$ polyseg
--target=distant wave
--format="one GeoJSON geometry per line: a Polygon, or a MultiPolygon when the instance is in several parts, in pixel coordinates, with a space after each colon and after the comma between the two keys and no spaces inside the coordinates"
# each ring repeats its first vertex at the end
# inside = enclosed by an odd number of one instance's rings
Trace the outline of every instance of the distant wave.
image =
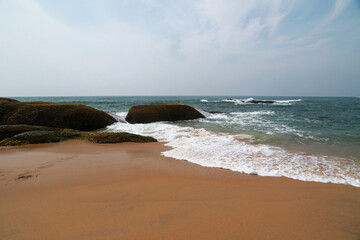
{"type": "Polygon", "coordinates": [[[277,103],[287,103],[296,102],[300,102],[303,100],[301,99],[296,99],[292,100],[273,100],[277,103]]]}
{"type": "Polygon", "coordinates": [[[232,112],[229,114],[236,115],[243,115],[241,116],[246,115],[272,115],[276,113],[274,111],[270,111],[264,110],[263,111],[259,111],[247,112],[232,112]]]}
{"type": "Polygon", "coordinates": [[[212,102],[210,103],[223,102],[227,102],[237,104],[235,105],[242,104],[267,104],[284,105],[288,105],[295,102],[300,102],[303,100],[301,99],[280,100],[276,100],[258,99],[250,98],[244,99],[229,98],[225,99],[212,101],[210,101],[206,99],[201,99],[200,102],[207,103],[212,102]]]}
{"type": "Polygon", "coordinates": [[[223,102],[229,102],[237,104],[269,104],[284,105],[288,105],[295,102],[300,102],[303,100],[301,99],[280,100],[276,100],[258,99],[251,98],[243,99],[239,99],[230,98],[221,100],[223,102]]]}
{"type": "Polygon", "coordinates": [[[201,99],[200,102],[207,103],[217,103],[223,101],[221,100],[216,100],[210,101],[206,99],[201,99]]]}

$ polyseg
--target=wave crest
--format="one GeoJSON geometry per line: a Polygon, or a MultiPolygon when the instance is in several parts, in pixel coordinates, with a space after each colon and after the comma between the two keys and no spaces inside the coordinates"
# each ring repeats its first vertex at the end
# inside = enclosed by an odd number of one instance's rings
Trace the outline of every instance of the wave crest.
{"type": "Polygon", "coordinates": [[[284,105],[288,105],[295,102],[300,102],[303,100],[301,99],[280,100],[274,100],[260,99],[256,99],[252,98],[242,99],[229,98],[227,99],[223,99],[220,101],[224,102],[228,102],[236,104],[267,104],[284,105]]]}

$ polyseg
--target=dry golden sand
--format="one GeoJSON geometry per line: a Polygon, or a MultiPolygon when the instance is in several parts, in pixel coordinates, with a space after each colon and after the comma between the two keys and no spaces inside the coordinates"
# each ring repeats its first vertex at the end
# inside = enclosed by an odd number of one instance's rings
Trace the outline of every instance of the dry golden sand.
{"type": "Polygon", "coordinates": [[[351,186],[304,182],[289,179],[253,176],[220,169],[207,168],[161,156],[160,152],[167,148],[160,143],[99,145],[82,141],[70,141],[56,144],[44,144],[33,146],[0,148],[0,239],[258,239],[342,239],[360,239],[360,189],[351,186]]]}

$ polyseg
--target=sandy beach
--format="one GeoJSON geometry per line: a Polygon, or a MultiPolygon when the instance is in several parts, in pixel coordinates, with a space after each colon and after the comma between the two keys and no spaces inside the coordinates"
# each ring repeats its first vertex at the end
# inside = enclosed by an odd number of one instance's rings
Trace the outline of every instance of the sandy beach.
{"type": "Polygon", "coordinates": [[[164,157],[159,154],[167,148],[161,143],[147,143],[95,144],[78,140],[73,140],[62,143],[0,148],[0,239],[278,239],[360,239],[360,189],[352,186],[299,181],[291,179],[248,175],[221,169],[207,168],[186,162],[164,157]]]}

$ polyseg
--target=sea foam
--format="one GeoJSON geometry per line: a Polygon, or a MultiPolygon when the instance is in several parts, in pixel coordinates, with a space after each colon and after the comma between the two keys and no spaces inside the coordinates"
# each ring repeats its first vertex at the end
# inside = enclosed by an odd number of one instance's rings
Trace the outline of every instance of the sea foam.
{"type": "MultiPolygon", "coordinates": [[[[122,131],[151,136],[173,148],[162,153],[165,156],[188,161],[197,164],[208,167],[218,167],[249,174],[257,174],[263,176],[273,176],[278,177],[282,176],[305,181],[329,182],[333,183],[348,184],[355,186],[360,187],[360,168],[359,163],[347,159],[325,156],[314,156],[299,152],[290,152],[281,148],[262,144],[252,144],[253,137],[251,135],[216,133],[200,128],[184,127],[162,122],[146,124],[131,124],[119,122],[108,127],[108,131],[122,131]]],[[[273,114],[270,110],[261,114],[273,114]]],[[[119,115],[124,117],[125,113],[119,113],[119,115]]]]}

